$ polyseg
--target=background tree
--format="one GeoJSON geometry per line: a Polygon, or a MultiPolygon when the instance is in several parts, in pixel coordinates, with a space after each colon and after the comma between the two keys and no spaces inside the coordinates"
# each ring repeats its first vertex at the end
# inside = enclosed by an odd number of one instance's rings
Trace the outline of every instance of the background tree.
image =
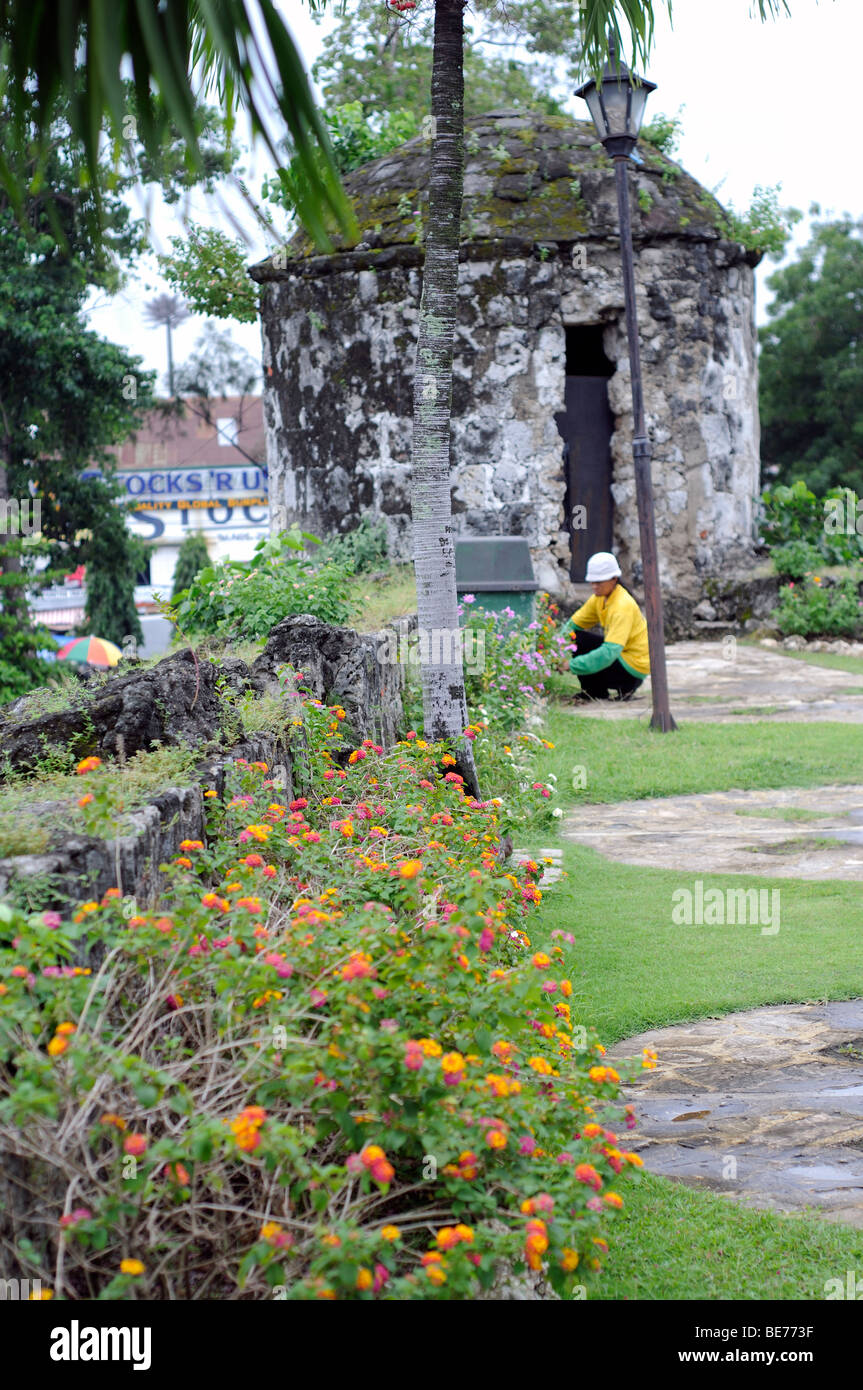
{"type": "MultiPolygon", "coordinates": [[[[570,0],[475,0],[474,13],[466,23],[464,61],[466,117],[504,106],[522,106],[558,114],[578,79],[581,48],[577,5],[570,0]]],[[[326,39],[312,73],[322,87],[328,108],[358,103],[366,121],[374,129],[397,112],[410,117],[415,135],[430,110],[434,0],[420,0],[414,11],[386,11],[380,0],[355,0],[326,39]]]]}
{"type": "MultiPolygon", "coordinates": [[[[30,621],[26,589],[53,581],[81,563],[87,566],[101,627],[108,595],[114,594],[123,636],[138,632],[129,611],[137,571],[141,568],[140,543],[125,529],[110,447],[123,441],[153,403],[153,374],[142,371],[139,359],[88,330],[82,312],[91,287],[114,292],[148,243],[145,222],[134,218],[125,196],[145,173],[172,196],[189,181],[182,139],[170,130],[156,154],[148,156],[130,134],[118,151],[104,144],[100,220],[93,218],[93,194],[82,148],[72,137],[70,115],[77,93],[56,101],[46,124],[31,92],[31,118],[23,124],[21,103],[13,120],[7,93],[0,95],[0,162],[9,180],[26,194],[16,207],[0,186],[0,500],[25,498],[33,490],[42,507],[42,535],[37,545],[5,532],[0,537],[0,697],[21,693],[48,673],[36,654],[45,641],[30,621]]],[[[217,114],[200,109],[195,119],[208,153],[205,178],[215,178],[236,163],[217,114]]]]}
{"type": "Polygon", "coordinates": [[[173,579],[172,602],[183,592],[191,586],[199,573],[211,563],[205,536],[199,531],[193,531],[185,537],[179,548],[173,579]]]}
{"type": "Polygon", "coordinates": [[[171,398],[175,397],[175,390],[172,337],[173,331],[190,317],[188,307],[178,295],[161,294],[148,301],[145,307],[145,319],[151,327],[164,327],[166,331],[168,368],[167,372],[168,390],[171,398]]]}
{"type": "Polygon", "coordinates": [[[766,283],[775,295],[768,307],[769,323],[758,330],[761,347],[759,363],[763,462],[778,467],[777,481],[788,484],[802,479],[819,496],[834,486],[847,486],[863,494],[863,222],[844,219],[814,224],[811,238],[792,263],[774,272],[766,283]]]}

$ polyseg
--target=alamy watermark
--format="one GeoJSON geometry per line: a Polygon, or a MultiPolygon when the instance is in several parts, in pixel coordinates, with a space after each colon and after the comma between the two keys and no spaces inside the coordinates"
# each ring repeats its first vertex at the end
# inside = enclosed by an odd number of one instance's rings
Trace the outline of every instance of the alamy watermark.
{"type": "Polygon", "coordinates": [[[18,535],[31,536],[41,532],[41,499],[28,498],[19,500],[15,498],[0,498],[0,535],[18,535]]]}
{"type": "Polygon", "coordinates": [[[392,629],[384,635],[378,646],[377,655],[381,665],[415,665],[447,667],[462,664],[469,674],[481,674],[485,669],[485,631],[471,628],[451,629],[422,629],[406,634],[398,634],[392,629]]]}
{"type": "Polygon", "coordinates": [[[702,880],[696,880],[692,888],[678,888],[672,892],[672,924],[677,925],[758,925],[761,929],[760,935],[776,935],[780,928],[780,889],[733,888],[705,887],[702,880]]]}

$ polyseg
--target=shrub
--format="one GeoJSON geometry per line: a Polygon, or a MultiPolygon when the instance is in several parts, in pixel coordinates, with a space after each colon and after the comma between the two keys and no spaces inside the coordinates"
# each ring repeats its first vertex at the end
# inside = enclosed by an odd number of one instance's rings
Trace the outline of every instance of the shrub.
{"type": "Polygon", "coordinates": [[[368,514],[364,514],[355,529],[344,534],[332,537],[321,543],[313,558],[328,559],[338,564],[351,574],[358,575],[389,569],[388,539],[385,521],[381,518],[376,520],[368,514]]]}
{"type": "Polygon", "coordinates": [[[778,575],[794,580],[800,580],[817,570],[822,561],[823,557],[819,549],[807,540],[798,539],[790,541],[773,549],[770,554],[778,575]]]}
{"type": "Polygon", "coordinates": [[[557,608],[546,593],[537,599],[537,618],[527,626],[521,625],[509,607],[499,614],[476,606],[472,595],[463,596],[460,612],[465,613],[466,651],[465,671],[468,705],[471,713],[482,713],[495,729],[504,733],[526,724],[545,695],[546,682],[552,670],[557,652],[565,645],[556,627],[557,608]]]}
{"type": "Polygon", "coordinates": [[[774,620],[783,634],[810,637],[858,636],[863,628],[863,604],[859,597],[857,578],[847,578],[833,584],[822,583],[819,576],[808,576],[802,584],[790,583],[780,590],[780,603],[773,613],[774,620]]]}
{"type": "MultiPolygon", "coordinates": [[[[446,751],[411,734],[388,754],[368,740],[349,754],[340,732],[345,711],[325,708],[301,688],[288,697],[295,748],[293,799],[279,794],[283,771],[237,762],[222,799],[210,790],[207,841],[188,841],[164,872],[165,899],[149,912],[114,891],[80,906],[71,919],[0,909],[0,1149],[17,1156],[16,1257],[22,1270],[64,1298],[102,1298],[466,1299],[492,1284],[498,1259],[545,1274],[564,1296],[601,1266],[607,1224],[623,1204],[616,1187],[641,1160],[618,1141],[610,1123],[635,1124],[619,1101],[619,1077],[580,1015],[558,944],[531,942],[529,916],[541,898],[535,861],[509,866],[496,855],[502,834],[548,792],[515,787],[505,806],[468,797],[446,751]]],[[[81,765],[81,785],[97,788],[106,771],[92,758],[81,765]]]]}
{"type": "Polygon", "coordinates": [[[284,617],[300,613],[309,613],[326,622],[342,624],[352,611],[346,594],[348,575],[343,566],[330,562],[315,565],[303,551],[305,540],[315,540],[294,530],[258,542],[253,559],[247,562],[225,561],[201,571],[189,589],[179,599],[174,614],[179,629],[191,634],[209,634],[224,638],[262,638],[284,617]]]}
{"type": "MultiPolygon", "coordinates": [[[[857,499],[852,490],[838,487],[828,490],[822,498],[817,497],[801,480],[791,485],[779,485],[762,493],[761,536],[768,545],[775,561],[777,551],[793,542],[805,542],[818,551],[819,563],[831,565],[857,563],[863,553],[863,539],[854,526],[835,527],[830,524],[830,517],[840,503],[845,517],[856,517],[857,499]]],[[[792,573],[780,568],[779,573],[792,573]]]]}

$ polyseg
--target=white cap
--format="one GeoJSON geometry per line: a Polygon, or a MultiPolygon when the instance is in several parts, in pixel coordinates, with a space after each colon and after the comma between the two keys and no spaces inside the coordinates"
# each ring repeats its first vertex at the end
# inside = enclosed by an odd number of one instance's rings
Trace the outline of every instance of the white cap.
{"type": "Polygon", "coordinates": [[[609,552],[599,552],[589,557],[586,574],[586,582],[599,582],[614,578],[620,577],[622,572],[614,555],[609,552]]]}

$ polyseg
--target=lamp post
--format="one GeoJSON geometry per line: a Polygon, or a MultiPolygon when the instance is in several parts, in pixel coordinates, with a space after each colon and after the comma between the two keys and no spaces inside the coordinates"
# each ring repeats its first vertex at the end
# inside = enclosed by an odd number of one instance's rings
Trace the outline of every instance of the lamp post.
{"type": "Polygon", "coordinates": [[[634,424],[633,454],[649,645],[653,702],[651,727],[666,732],[678,728],[670,712],[664,642],[662,599],[659,578],[651,472],[651,451],[645,424],[635,290],[632,236],[627,167],[638,138],[648,96],[657,84],[635,77],[619,59],[614,40],[609,37],[609,57],[598,83],[592,78],[575,91],[587,104],[599,137],[615,166],[634,424]]]}

